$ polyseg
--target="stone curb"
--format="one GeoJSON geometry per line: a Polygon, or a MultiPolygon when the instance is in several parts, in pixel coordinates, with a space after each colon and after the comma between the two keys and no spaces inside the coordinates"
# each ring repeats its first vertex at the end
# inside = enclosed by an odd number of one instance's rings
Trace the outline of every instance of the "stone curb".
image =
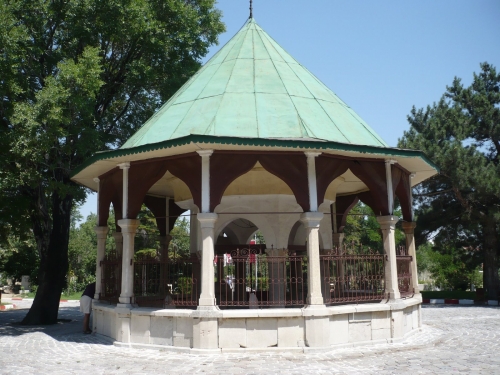
{"type": "MultiPolygon", "coordinates": [[[[12,301],[32,301],[35,299],[33,298],[12,297],[8,297],[4,299],[8,299],[6,300],[10,299],[12,301]]],[[[79,302],[79,300],[72,300],[64,299],[60,299],[60,302],[79,302]]]]}
{"type": "Polygon", "coordinates": [[[1,305],[0,307],[0,311],[10,310],[15,308],[17,307],[13,304],[8,304],[4,305],[1,305]]]}
{"type": "Polygon", "coordinates": [[[468,299],[425,299],[425,297],[422,301],[423,304],[438,304],[461,305],[481,305],[498,306],[499,302],[497,300],[479,301],[472,300],[468,299]]]}

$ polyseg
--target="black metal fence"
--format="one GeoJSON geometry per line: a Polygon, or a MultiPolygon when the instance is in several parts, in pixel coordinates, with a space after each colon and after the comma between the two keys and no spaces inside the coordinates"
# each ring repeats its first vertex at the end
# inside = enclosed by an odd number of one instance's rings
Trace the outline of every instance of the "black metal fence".
{"type": "Polygon", "coordinates": [[[120,294],[121,288],[122,264],[122,257],[114,250],[108,252],[100,263],[101,271],[101,287],[100,300],[107,301],[110,303],[117,303],[120,294]]]}
{"type": "Polygon", "coordinates": [[[385,262],[385,258],[383,254],[361,246],[349,245],[336,248],[320,256],[320,266],[322,282],[322,292],[325,304],[352,303],[371,301],[379,301],[385,298],[384,268],[385,262]]]}
{"type": "Polygon", "coordinates": [[[216,269],[216,291],[215,289],[217,303],[220,307],[231,308],[245,307],[250,308],[273,307],[302,307],[305,303],[307,292],[307,258],[303,256],[298,256],[285,250],[281,251],[283,255],[275,256],[270,256],[257,249],[239,249],[219,256],[215,259],[216,269]]]}
{"type": "MultiPolygon", "coordinates": [[[[279,256],[272,256],[256,248],[246,248],[232,251],[214,258],[215,272],[215,293],[217,306],[224,308],[302,307],[306,304],[308,261],[307,257],[288,250],[281,250],[279,256]]],[[[320,256],[321,287],[324,300],[326,305],[377,301],[385,299],[384,269],[386,258],[383,254],[361,246],[348,245],[331,250],[320,256]]],[[[200,292],[200,263],[197,256],[169,259],[159,251],[149,251],[136,254],[134,262],[134,289],[135,303],[142,307],[152,307],[165,308],[172,307],[197,308],[200,292]]],[[[114,251],[110,251],[100,263],[102,268],[101,291],[100,299],[112,303],[117,303],[121,288],[122,258],[114,251]]],[[[402,297],[411,296],[414,292],[411,286],[411,266],[412,258],[404,247],[399,247],[397,251],[398,286],[402,297]]]]}
{"type": "Polygon", "coordinates": [[[411,279],[412,275],[411,270],[412,256],[408,255],[407,247],[401,246],[396,249],[396,257],[398,280],[398,285],[401,297],[408,297],[413,295],[415,291],[411,286],[411,279]]]}
{"type": "Polygon", "coordinates": [[[152,307],[165,308],[177,306],[181,306],[185,308],[193,308],[198,305],[199,293],[199,286],[198,282],[199,274],[199,262],[196,256],[188,258],[180,258],[172,260],[166,259],[162,259],[161,255],[143,254],[137,256],[134,262],[134,290],[135,302],[141,307],[152,307]]]}

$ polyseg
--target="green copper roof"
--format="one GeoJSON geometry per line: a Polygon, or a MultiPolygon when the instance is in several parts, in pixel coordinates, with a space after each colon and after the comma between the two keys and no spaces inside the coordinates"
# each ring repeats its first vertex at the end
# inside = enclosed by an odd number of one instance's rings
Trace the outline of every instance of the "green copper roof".
{"type": "Polygon", "coordinates": [[[121,149],[136,147],[176,139],[190,135],[204,135],[222,137],[328,141],[349,144],[388,147],[384,141],[348,106],[304,67],[279,46],[254,20],[250,19],[234,37],[216,54],[152,117],[123,145],[121,149]]]}

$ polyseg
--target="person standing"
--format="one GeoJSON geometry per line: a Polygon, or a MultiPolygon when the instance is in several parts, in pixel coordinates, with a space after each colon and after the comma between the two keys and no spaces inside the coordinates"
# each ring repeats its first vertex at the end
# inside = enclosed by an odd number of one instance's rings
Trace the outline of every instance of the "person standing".
{"type": "Polygon", "coordinates": [[[92,301],[94,297],[95,293],[95,282],[87,285],[80,299],[80,311],[84,313],[83,326],[83,333],[88,334],[93,333],[89,326],[91,309],[92,309],[92,301]]]}

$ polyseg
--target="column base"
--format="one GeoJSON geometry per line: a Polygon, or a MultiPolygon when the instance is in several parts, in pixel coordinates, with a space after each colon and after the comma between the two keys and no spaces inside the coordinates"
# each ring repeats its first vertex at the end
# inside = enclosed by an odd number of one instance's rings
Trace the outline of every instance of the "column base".
{"type": "Polygon", "coordinates": [[[120,296],[119,299],[119,303],[122,304],[130,304],[131,306],[132,302],[132,297],[124,297],[120,296]]]}
{"type": "Polygon", "coordinates": [[[216,307],[216,299],[214,298],[206,298],[200,297],[199,302],[199,304],[198,308],[202,307],[207,308],[212,307],[216,307]]]}
{"type": "Polygon", "coordinates": [[[319,305],[324,306],[324,302],[323,297],[308,297],[307,300],[307,304],[310,305],[318,306],[319,305]]]}
{"type": "Polygon", "coordinates": [[[197,307],[197,311],[220,311],[220,310],[219,306],[213,305],[208,306],[206,305],[201,305],[197,307]]]}
{"type": "Polygon", "coordinates": [[[396,300],[401,298],[400,292],[391,291],[387,291],[389,301],[390,300],[396,300]]]}
{"type": "Polygon", "coordinates": [[[117,303],[116,307],[122,309],[122,308],[125,309],[130,309],[134,307],[133,304],[129,303],[117,303]]]}

